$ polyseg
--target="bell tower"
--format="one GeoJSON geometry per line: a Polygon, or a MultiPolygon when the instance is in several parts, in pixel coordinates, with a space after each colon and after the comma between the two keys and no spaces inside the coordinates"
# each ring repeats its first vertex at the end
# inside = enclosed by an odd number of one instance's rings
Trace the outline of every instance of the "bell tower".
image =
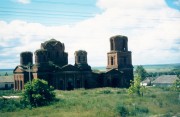
{"type": "Polygon", "coordinates": [[[131,51],[128,51],[128,38],[126,36],[116,35],[118,36],[114,36],[110,38],[110,52],[107,53],[108,61],[107,70],[110,69],[114,69],[121,70],[125,68],[132,68],[132,62],[131,55],[131,51]]]}
{"type": "Polygon", "coordinates": [[[107,66],[106,68],[108,72],[109,70],[114,69],[120,71],[122,73],[122,77],[127,85],[126,86],[129,84],[130,84],[130,80],[133,80],[133,69],[132,62],[131,51],[128,51],[128,38],[125,36],[119,35],[117,35],[110,38],[110,52],[107,53],[107,66]]]}
{"type": "Polygon", "coordinates": [[[81,69],[82,70],[87,71],[91,71],[91,67],[88,65],[87,58],[87,52],[84,50],[77,50],[79,51],[75,51],[74,56],[75,54],[75,66],[81,69]]]}

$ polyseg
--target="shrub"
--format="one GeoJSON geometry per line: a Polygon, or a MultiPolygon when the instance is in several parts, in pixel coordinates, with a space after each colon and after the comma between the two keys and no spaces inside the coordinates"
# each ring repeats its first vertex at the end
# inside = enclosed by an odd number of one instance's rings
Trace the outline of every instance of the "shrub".
{"type": "Polygon", "coordinates": [[[136,76],[134,80],[135,81],[131,81],[130,86],[128,90],[128,94],[130,95],[137,94],[139,96],[143,96],[143,94],[145,91],[145,87],[140,85],[141,77],[137,76],[136,76]]]}
{"type": "Polygon", "coordinates": [[[121,91],[117,91],[117,94],[121,94],[122,92],[121,91]]]}
{"type": "Polygon", "coordinates": [[[139,113],[148,113],[149,111],[150,110],[146,107],[142,106],[137,106],[136,108],[135,106],[135,110],[139,113]]]}
{"type": "Polygon", "coordinates": [[[111,94],[113,92],[110,90],[105,90],[104,89],[103,94],[111,94]]]}
{"type": "Polygon", "coordinates": [[[117,106],[117,110],[120,115],[120,116],[125,117],[127,116],[129,112],[128,113],[128,109],[122,104],[120,104],[117,106]]]}
{"type": "Polygon", "coordinates": [[[113,93],[110,89],[106,89],[99,92],[101,94],[112,94],[113,93]]]}
{"type": "Polygon", "coordinates": [[[87,95],[89,93],[85,91],[80,94],[82,95],[87,95]]]}
{"type": "Polygon", "coordinates": [[[0,112],[12,112],[17,110],[20,109],[24,108],[19,99],[0,99],[0,112]]]}
{"type": "Polygon", "coordinates": [[[37,79],[33,79],[32,83],[29,82],[25,84],[25,88],[23,92],[23,101],[25,105],[25,106],[29,104],[30,105],[34,107],[46,105],[48,104],[55,99],[55,93],[52,91],[54,91],[53,87],[49,87],[47,82],[45,80],[37,79]]]}
{"type": "Polygon", "coordinates": [[[180,92],[180,79],[178,75],[179,80],[178,78],[175,82],[174,82],[172,87],[170,88],[175,91],[180,92]]]}
{"type": "Polygon", "coordinates": [[[156,96],[157,95],[153,94],[149,97],[156,98],[156,96]]]}

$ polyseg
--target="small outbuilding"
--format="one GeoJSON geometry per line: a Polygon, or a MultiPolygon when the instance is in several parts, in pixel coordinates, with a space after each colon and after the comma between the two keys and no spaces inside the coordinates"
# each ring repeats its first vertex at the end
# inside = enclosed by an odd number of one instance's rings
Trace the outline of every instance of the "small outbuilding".
{"type": "Polygon", "coordinates": [[[152,83],[153,86],[165,87],[169,87],[173,85],[173,83],[179,78],[175,75],[164,75],[157,77],[152,83]]]}
{"type": "Polygon", "coordinates": [[[0,90],[4,90],[13,89],[14,87],[14,80],[13,76],[0,76],[0,90]]]}
{"type": "Polygon", "coordinates": [[[151,78],[147,77],[146,79],[141,82],[141,86],[150,86],[151,84],[151,78]]]}

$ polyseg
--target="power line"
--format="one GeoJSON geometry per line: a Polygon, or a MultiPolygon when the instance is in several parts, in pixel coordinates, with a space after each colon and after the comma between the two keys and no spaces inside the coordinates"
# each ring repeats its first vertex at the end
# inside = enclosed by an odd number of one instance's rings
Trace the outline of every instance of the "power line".
{"type": "Polygon", "coordinates": [[[64,2],[50,1],[34,0],[33,2],[44,4],[55,4],[68,5],[77,6],[90,7],[97,7],[91,4],[86,4],[74,3],[76,2],[72,3],[64,2]]]}
{"type": "Polygon", "coordinates": [[[0,5],[0,8],[2,8],[2,10],[6,9],[7,10],[17,10],[30,11],[37,11],[35,12],[39,11],[37,12],[41,11],[40,12],[46,11],[44,12],[60,12],[71,13],[75,14],[73,13],[78,14],[93,14],[89,12],[84,12],[80,11],[82,12],[72,11],[58,10],[59,11],[50,9],[47,10],[43,9],[33,9],[25,8],[27,9],[22,8],[8,7],[2,7],[0,5]]]}
{"type": "MultiPolygon", "coordinates": [[[[15,15],[19,14],[17,15],[21,14],[21,16],[25,14],[27,16],[28,14],[31,15],[37,14],[38,16],[40,15],[44,16],[42,15],[47,15],[49,18],[49,16],[53,16],[53,18],[55,14],[56,15],[55,17],[59,16],[59,15],[67,17],[74,17],[72,18],[77,17],[75,18],[80,17],[93,17],[96,15],[87,15],[88,13],[81,15],[83,14],[78,15],[74,14],[68,14],[64,12],[65,13],[59,13],[57,10],[56,13],[52,13],[40,12],[42,11],[40,10],[36,12],[28,11],[29,12],[23,11],[16,11],[6,10],[2,10],[0,11],[1,13],[5,12],[6,14],[3,15],[9,15],[7,14],[11,15],[15,15]],[[13,14],[14,13],[16,14],[13,14]]],[[[155,18],[142,18],[144,17],[138,18],[138,17],[134,19],[145,20],[173,20],[173,21],[177,19],[180,19],[180,17],[167,17],[170,19],[165,18],[167,19],[155,18]]],[[[68,12],[71,13],[81,13],[79,12],[68,12]]],[[[125,16],[130,17],[132,16],[128,16],[127,15],[125,16]]],[[[43,11],[48,11],[46,10],[42,10],[43,11]]],[[[2,8],[1,6],[0,8],[2,8]]]]}
{"type": "Polygon", "coordinates": [[[79,15],[71,14],[57,13],[46,13],[34,12],[30,12],[16,11],[11,11],[5,10],[1,10],[0,13],[6,13],[13,14],[14,15],[18,13],[18,14],[31,15],[36,15],[34,14],[38,15],[42,15],[43,17],[43,15],[50,16],[59,15],[64,16],[68,16],[73,17],[71,16],[80,17],[93,17],[93,15],[79,15]]]}

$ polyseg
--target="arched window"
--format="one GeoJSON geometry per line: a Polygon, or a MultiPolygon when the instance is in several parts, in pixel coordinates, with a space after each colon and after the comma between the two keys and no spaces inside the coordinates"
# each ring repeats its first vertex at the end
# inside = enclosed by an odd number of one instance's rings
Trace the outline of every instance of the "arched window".
{"type": "Polygon", "coordinates": [[[84,55],[83,58],[83,62],[87,61],[86,60],[84,55]]]}
{"type": "Polygon", "coordinates": [[[57,51],[56,53],[56,57],[59,57],[59,53],[57,51]]]}
{"type": "Polygon", "coordinates": [[[79,55],[78,58],[78,62],[81,62],[80,57],[79,55]]]}
{"type": "Polygon", "coordinates": [[[125,57],[124,57],[124,62],[125,66],[127,62],[127,58],[125,57]]]}
{"type": "Polygon", "coordinates": [[[47,61],[46,60],[46,56],[44,54],[43,56],[43,62],[47,61]]]}
{"type": "Polygon", "coordinates": [[[110,42],[111,46],[110,44],[111,50],[114,50],[114,46],[113,41],[112,39],[110,42]]]}
{"type": "Polygon", "coordinates": [[[124,39],[123,42],[123,51],[126,51],[126,43],[124,39]]]}
{"type": "Polygon", "coordinates": [[[115,64],[114,63],[114,59],[115,58],[111,57],[111,65],[115,64]]]}
{"type": "Polygon", "coordinates": [[[108,57],[108,66],[109,64],[109,55],[108,57]]]}
{"type": "Polygon", "coordinates": [[[50,53],[48,51],[48,59],[50,57],[50,53]]]}

